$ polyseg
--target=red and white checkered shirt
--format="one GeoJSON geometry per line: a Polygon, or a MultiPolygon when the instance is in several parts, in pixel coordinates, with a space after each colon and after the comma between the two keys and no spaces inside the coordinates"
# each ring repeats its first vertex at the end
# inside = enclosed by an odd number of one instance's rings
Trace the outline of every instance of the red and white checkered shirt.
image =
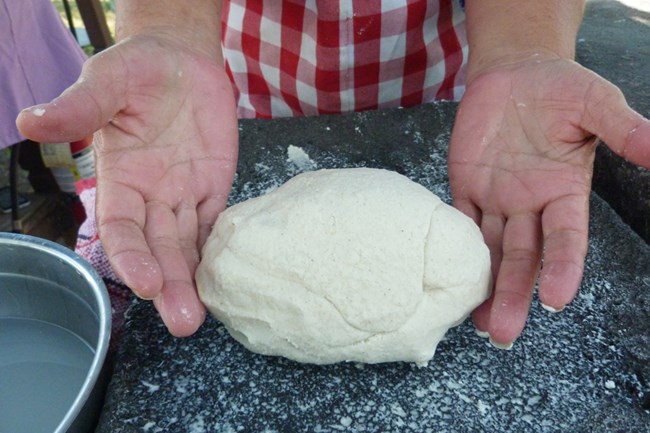
{"type": "Polygon", "coordinates": [[[441,99],[459,100],[464,90],[465,68],[467,57],[467,45],[462,6],[457,0],[226,0],[223,9],[223,49],[227,72],[235,86],[239,118],[261,117],[268,118],[335,113],[401,106],[410,106],[441,99]]]}

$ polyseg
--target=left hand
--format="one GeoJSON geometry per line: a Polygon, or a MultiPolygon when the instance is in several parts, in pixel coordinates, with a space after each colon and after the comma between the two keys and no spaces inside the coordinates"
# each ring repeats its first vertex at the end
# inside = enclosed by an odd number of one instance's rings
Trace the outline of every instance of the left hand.
{"type": "Polygon", "coordinates": [[[536,279],[541,303],[551,311],[560,311],[574,298],[580,285],[587,251],[589,199],[596,142],[598,136],[616,153],[634,163],[650,168],[650,122],[629,107],[619,89],[601,77],[570,60],[536,56],[521,62],[494,68],[476,75],[469,85],[459,107],[449,150],[449,173],[454,205],[472,218],[480,227],[491,253],[492,269],[495,284],[492,296],[474,311],[473,318],[477,330],[488,333],[494,345],[507,348],[521,334],[527,318],[536,279]]]}
{"type": "Polygon", "coordinates": [[[97,225],[103,249],[117,276],[140,297],[152,300],[172,335],[187,336],[195,332],[204,320],[206,311],[196,292],[194,277],[200,251],[219,213],[225,208],[236,168],[238,137],[236,106],[230,81],[219,63],[196,47],[195,43],[169,33],[152,31],[127,38],[88,60],[78,81],[53,102],[36,107],[44,110],[37,116],[33,107],[22,112],[18,120],[21,131],[28,137],[41,142],[66,142],[100,131],[94,144],[97,176],[97,225]]]}

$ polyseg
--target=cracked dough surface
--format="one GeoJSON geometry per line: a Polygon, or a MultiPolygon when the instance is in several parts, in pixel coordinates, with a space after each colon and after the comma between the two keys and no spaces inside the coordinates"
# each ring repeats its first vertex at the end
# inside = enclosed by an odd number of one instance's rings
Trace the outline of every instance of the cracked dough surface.
{"type": "Polygon", "coordinates": [[[196,274],[200,297],[212,314],[220,320],[235,339],[254,352],[282,356],[301,362],[323,364],[350,361],[372,363],[409,360],[423,365],[430,360],[447,329],[458,324],[489,295],[490,264],[489,253],[478,227],[467,217],[442,201],[427,189],[397,173],[379,169],[355,168],[317,171],[300,174],[270,193],[233,206],[220,215],[206,244],[196,274]]]}

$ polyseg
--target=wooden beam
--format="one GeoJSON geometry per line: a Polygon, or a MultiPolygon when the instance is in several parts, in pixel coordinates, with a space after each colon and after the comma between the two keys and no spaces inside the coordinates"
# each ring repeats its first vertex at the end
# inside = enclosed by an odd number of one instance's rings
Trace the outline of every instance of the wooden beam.
{"type": "Polygon", "coordinates": [[[107,24],[105,15],[101,4],[99,0],[76,0],[77,5],[85,26],[91,44],[94,48],[95,53],[101,51],[112,45],[113,41],[107,24]]]}

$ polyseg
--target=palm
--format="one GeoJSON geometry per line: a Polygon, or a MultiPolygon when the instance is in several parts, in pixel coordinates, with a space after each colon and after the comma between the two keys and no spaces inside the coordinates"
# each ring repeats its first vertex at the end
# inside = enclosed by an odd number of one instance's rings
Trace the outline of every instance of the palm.
{"type": "MultiPolygon", "coordinates": [[[[555,309],[560,309],[574,297],[581,280],[587,246],[588,206],[596,133],[616,144],[624,133],[613,127],[597,130],[598,108],[591,102],[609,99],[621,105],[621,99],[602,78],[567,60],[549,60],[510,67],[481,75],[470,85],[460,105],[450,147],[449,171],[455,205],[474,219],[480,226],[491,252],[495,289],[491,298],[473,313],[477,328],[488,332],[494,340],[503,344],[514,340],[524,326],[544,250],[544,266],[539,279],[540,301],[555,309]]],[[[633,121],[642,121],[628,107],[618,128],[627,128],[633,121]]]]}

